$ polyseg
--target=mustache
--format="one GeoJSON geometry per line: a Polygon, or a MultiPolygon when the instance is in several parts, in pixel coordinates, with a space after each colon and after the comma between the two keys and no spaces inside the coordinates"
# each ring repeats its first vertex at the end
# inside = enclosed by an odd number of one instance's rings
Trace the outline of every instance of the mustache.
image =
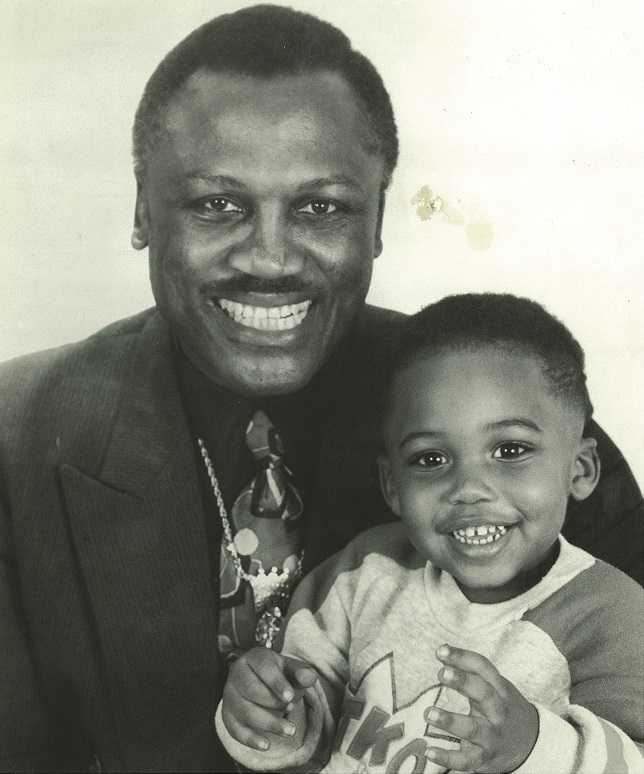
{"type": "Polygon", "coordinates": [[[275,278],[262,278],[249,275],[242,275],[238,277],[207,283],[203,286],[204,293],[210,296],[224,297],[227,293],[245,293],[276,294],[297,293],[310,294],[318,289],[312,284],[304,281],[298,277],[289,275],[275,278]]]}

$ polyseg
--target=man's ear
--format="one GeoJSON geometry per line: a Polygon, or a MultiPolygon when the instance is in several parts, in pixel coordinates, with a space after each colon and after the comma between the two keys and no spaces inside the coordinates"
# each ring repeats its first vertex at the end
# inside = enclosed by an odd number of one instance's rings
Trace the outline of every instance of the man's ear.
{"type": "Polygon", "coordinates": [[[571,496],[576,500],[580,501],[586,499],[594,490],[598,482],[601,469],[600,460],[597,451],[597,443],[595,438],[582,438],[574,464],[573,475],[571,482],[571,496]]]}
{"type": "Polygon", "coordinates": [[[378,213],[374,245],[374,259],[380,256],[383,250],[382,233],[382,228],[384,215],[385,199],[385,190],[380,191],[378,213]]]}
{"type": "Polygon", "coordinates": [[[147,203],[142,183],[137,180],[137,190],[133,228],[131,238],[131,245],[136,250],[141,250],[148,246],[149,237],[148,239],[149,223],[147,203]]]}
{"type": "Polygon", "coordinates": [[[400,507],[398,493],[393,480],[390,459],[385,455],[379,455],[377,459],[380,485],[383,496],[387,504],[391,510],[396,516],[400,516],[400,507]]]}

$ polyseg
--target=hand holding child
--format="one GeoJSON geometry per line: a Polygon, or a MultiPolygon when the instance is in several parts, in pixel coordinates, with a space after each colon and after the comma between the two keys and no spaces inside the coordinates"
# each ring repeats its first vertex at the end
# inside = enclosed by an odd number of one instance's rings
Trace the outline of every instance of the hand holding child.
{"type": "Polygon", "coordinates": [[[315,671],[302,662],[281,655],[264,647],[255,647],[232,663],[223,695],[222,718],[230,734],[240,743],[258,750],[267,750],[270,746],[270,736],[293,738],[296,732],[296,725],[285,717],[302,697],[303,690],[314,684],[318,677],[315,671]]]}
{"type": "Polygon", "coordinates": [[[439,672],[439,678],[443,684],[459,692],[470,700],[470,715],[463,715],[436,708],[431,709],[428,719],[432,724],[463,740],[459,751],[430,747],[427,754],[430,759],[450,769],[461,771],[494,772],[511,771],[520,766],[530,754],[538,735],[539,725],[536,708],[507,680],[497,670],[488,659],[477,653],[443,645],[437,650],[437,657],[446,665],[439,672]]]}

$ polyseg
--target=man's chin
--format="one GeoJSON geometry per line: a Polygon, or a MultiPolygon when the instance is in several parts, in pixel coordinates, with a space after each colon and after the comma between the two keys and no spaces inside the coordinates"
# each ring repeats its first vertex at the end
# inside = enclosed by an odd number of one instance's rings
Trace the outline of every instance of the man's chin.
{"type": "Polygon", "coordinates": [[[312,358],[309,351],[298,357],[296,353],[290,355],[274,352],[244,352],[242,348],[236,348],[235,352],[229,351],[222,357],[195,364],[214,382],[235,394],[251,397],[274,396],[290,394],[299,391],[307,385],[319,370],[322,361],[317,356],[312,358]]]}

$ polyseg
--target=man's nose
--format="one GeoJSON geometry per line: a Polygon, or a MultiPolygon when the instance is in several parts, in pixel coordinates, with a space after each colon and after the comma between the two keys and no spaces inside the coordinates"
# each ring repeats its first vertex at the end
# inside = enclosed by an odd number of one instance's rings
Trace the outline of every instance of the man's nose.
{"type": "Polygon", "coordinates": [[[237,245],[231,253],[230,262],[233,268],[243,273],[260,277],[273,278],[294,274],[301,270],[304,261],[300,252],[290,240],[290,228],[287,214],[277,207],[258,208],[253,217],[250,231],[244,240],[237,245]]]}
{"type": "Polygon", "coordinates": [[[495,499],[495,492],[491,482],[489,472],[487,474],[483,464],[467,463],[456,464],[452,481],[447,494],[449,502],[453,504],[474,504],[480,502],[488,502],[495,499]]]}

